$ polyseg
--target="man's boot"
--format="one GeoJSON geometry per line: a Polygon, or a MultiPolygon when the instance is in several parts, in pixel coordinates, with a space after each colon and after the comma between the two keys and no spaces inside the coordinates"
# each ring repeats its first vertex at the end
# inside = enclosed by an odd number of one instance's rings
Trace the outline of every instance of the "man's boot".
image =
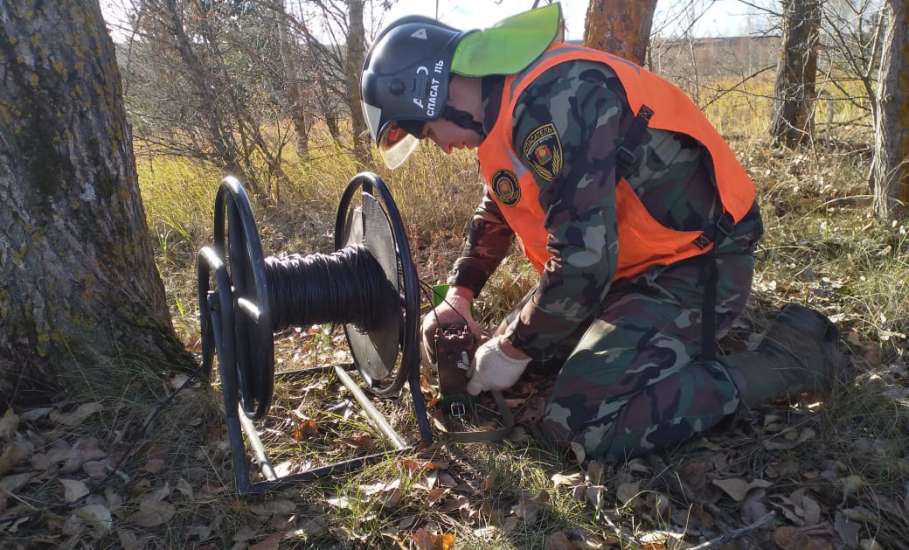
{"type": "Polygon", "coordinates": [[[739,391],[739,397],[746,407],[755,407],[768,402],[798,395],[804,392],[824,392],[830,390],[838,374],[845,367],[845,358],[837,349],[838,333],[833,323],[820,313],[797,304],[787,304],[767,330],[757,349],[722,357],[721,362],[725,365],[739,391]]]}

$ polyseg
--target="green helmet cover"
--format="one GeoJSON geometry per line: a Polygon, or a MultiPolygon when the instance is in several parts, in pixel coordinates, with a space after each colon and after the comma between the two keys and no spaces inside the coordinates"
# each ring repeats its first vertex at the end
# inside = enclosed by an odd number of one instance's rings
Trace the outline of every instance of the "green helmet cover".
{"type": "Polygon", "coordinates": [[[507,18],[484,30],[473,32],[463,37],[457,45],[451,65],[451,72],[464,76],[477,77],[500,74],[504,75],[518,73],[545,51],[548,46],[559,35],[562,20],[560,5],[556,2],[540,8],[524,12],[507,18]]]}

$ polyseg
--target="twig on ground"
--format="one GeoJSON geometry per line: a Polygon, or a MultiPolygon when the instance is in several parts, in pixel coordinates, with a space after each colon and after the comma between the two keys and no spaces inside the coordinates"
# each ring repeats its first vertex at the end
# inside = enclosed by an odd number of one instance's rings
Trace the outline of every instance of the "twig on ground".
{"type": "Polygon", "coordinates": [[[601,510],[599,515],[606,523],[615,534],[619,537],[620,541],[624,541],[625,540],[633,542],[636,544],[640,544],[632,533],[629,533],[609,518],[605,510],[601,510]]]}
{"type": "Polygon", "coordinates": [[[757,520],[753,523],[749,525],[721,535],[704,543],[694,546],[687,550],[704,550],[718,547],[761,527],[771,521],[775,516],[775,512],[771,511],[757,520]]]}

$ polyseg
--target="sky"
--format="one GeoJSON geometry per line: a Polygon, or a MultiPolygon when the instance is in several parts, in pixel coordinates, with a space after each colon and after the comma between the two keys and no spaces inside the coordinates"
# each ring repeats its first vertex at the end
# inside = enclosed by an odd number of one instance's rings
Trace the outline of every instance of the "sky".
{"type": "MultiPolygon", "coordinates": [[[[659,0],[652,30],[663,36],[677,36],[690,26],[694,37],[732,36],[748,34],[753,28],[755,10],[737,0],[659,0]],[[693,17],[697,21],[691,25],[693,17]]],[[[389,22],[407,14],[420,14],[435,17],[438,4],[438,19],[458,28],[469,29],[487,27],[508,16],[529,9],[534,2],[529,0],[396,0],[390,11],[384,15],[383,22],[389,22]]],[[[581,39],[583,35],[584,20],[589,0],[561,0],[563,14],[566,20],[568,39],[581,39]]],[[[117,27],[117,22],[123,20],[123,0],[101,0],[101,6],[112,32],[115,41],[124,41],[128,35],[117,27]]],[[[776,0],[750,0],[756,4],[774,4],[776,0]]],[[[539,4],[545,4],[547,0],[541,0],[539,4]]]]}

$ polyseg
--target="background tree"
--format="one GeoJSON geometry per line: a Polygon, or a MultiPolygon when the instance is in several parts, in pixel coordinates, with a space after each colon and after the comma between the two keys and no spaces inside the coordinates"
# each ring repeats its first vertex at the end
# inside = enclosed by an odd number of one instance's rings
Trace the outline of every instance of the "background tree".
{"type": "Polygon", "coordinates": [[[643,65],[645,60],[657,0],[590,0],[585,21],[584,44],[589,47],[609,52],[643,65]]]}
{"type": "Polygon", "coordinates": [[[770,127],[770,134],[774,142],[790,146],[795,146],[808,140],[813,136],[814,104],[816,96],[817,54],[822,0],[783,0],[783,28],[782,47],[777,70],[774,109],[770,127]]]}
{"type": "Polygon", "coordinates": [[[896,219],[905,216],[909,202],[909,7],[906,0],[888,0],[889,10],[889,21],[885,35],[880,71],[877,99],[877,116],[875,132],[874,155],[872,163],[872,185],[874,193],[874,208],[877,215],[884,219],[896,219]]]}
{"type": "Polygon", "coordinates": [[[129,84],[128,106],[141,143],[150,152],[203,160],[241,177],[252,192],[263,197],[278,193],[274,185],[288,181],[281,164],[281,153],[293,136],[286,91],[288,81],[281,55],[280,34],[274,30],[272,11],[252,1],[212,2],[197,0],[135,0],[135,38],[127,77],[129,84]]]}
{"type": "Polygon", "coordinates": [[[347,0],[348,8],[348,26],[347,43],[346,74],[348,90],[348,104],[351,117],[352,133],[355,154],[358,161],[365,165],[369,164],[368,141],[365,135],[367,129],[361,105],[361,97],[360,76],[365,54],[365,29],[363,17],[364,0],[347,0]]]}
{"type": "Polygon", "coordinates": [[[133,359],[145,364],[186,361],[171,325],[164,289],[155,265],[143,207],[139,194],[130,131],[126,121],[113,43],[108,35],[97,0],[74,2],[46,2],[38,0],[0,0],[0,45],[4,86],[0,87],[0,204],[0,348],[0,395],[19,399],[29,382],[109,380],[109,366],[133,359]]]}

